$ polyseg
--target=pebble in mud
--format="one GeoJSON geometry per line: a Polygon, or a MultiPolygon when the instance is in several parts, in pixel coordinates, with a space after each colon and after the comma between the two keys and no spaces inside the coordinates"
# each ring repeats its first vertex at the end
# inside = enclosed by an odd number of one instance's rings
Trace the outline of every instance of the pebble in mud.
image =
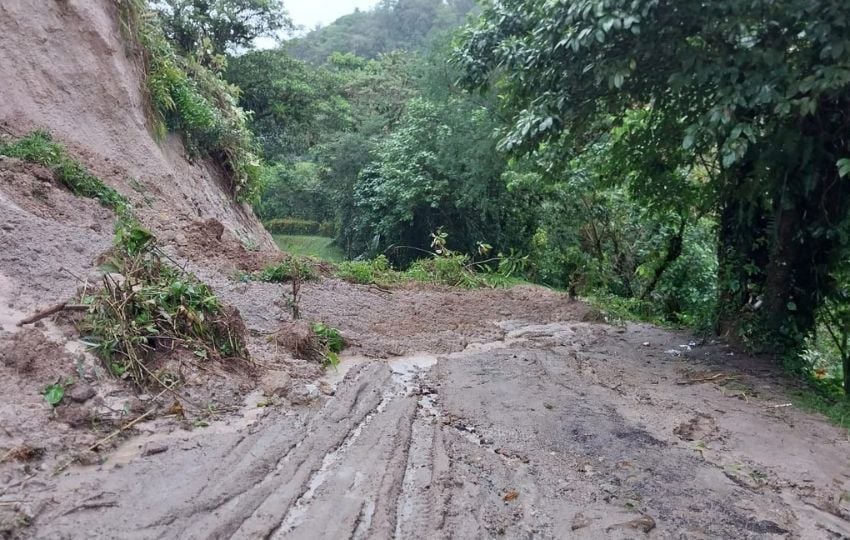
{"type": "Polygon", "coordinates": [[[591,520],[586,517],[581,513],[577,513],[574,517],[571,524],[571,530],[573,531],[585,528],[591,524],[591,520]]]}
{"type": "Polygon", "coordinates": [[[76,383],[66,393],[69,399],[78,403],[83,403],[94,397],[96,394],[94,388],[84,383],[76,383]]]}

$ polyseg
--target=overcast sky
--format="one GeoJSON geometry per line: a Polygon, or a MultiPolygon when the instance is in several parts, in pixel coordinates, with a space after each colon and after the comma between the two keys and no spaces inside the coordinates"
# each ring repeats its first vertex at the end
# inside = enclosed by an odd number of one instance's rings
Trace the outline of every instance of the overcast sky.
{"type": "Polygon", "coordinates": [[[373,7],[377,0],[284,0],[284,5],[296,25],[303,26],[310,30],[318,24],[327,25],[343,15],[351,13],[357,8],[364,10],[373,7]]]}

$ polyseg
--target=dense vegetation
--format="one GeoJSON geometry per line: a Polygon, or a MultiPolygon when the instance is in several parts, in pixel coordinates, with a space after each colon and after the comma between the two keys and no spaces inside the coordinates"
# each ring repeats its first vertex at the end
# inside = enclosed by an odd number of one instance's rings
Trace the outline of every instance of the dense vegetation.
{"type": "MultiPolygon", "coordinates": [[[[249,115],[242,117],[267,162],[259,171],[262,189],[255,211],[278,233],[331,236],[350,260],[342,271],[353,281],[374,282],[393,275],[391,267],[436,276],[440,265],[477,273],[498,270],[595,299],[612,310],[659,322],[686,325],[707,334],[716,331],[787,360],[807,374],[828,381],[850,380],[850,276],[846,272],[850,160],[850,16],[840,0],[726,0],[711,2],[577,0],[572,2],[502,0],[475,7],[470,1],[386,0],[369,12],[357,12],[271,50],[252,50],[250,38],[289,25],[277,1],[221,0],[200,4],[243,5],[254,13],[254,26],[236,25],[232,33],[221,32],[217,22],[192,19],[176,0],[160,15],[177,54],[214,73],[219,68],[230,92],[249,115]],[[277,10],[279,26],[270,25],[269,10],[277,10]]],[[[178,118],[167,122],[182,129],[189,141],[206,141],[178,118]]],[[[214,142],[198,145],[215,153],[214,142]]]]}
{"type": "Polygon", "coordinates": [[[296,58],[314,63],[321,63],[334,53],[351,53],[367,59],[375,59],[384,54],[395,51],[417,52],[426,50],[433,42],[459,26],[476,6],[475,0],[449,0],[445,2],[430,0],[380,0],[374,9],[367,11],[358,10],[339,19],[327,26],[314,29],[305,37],[291,40],[286,48],[296,58]]]}

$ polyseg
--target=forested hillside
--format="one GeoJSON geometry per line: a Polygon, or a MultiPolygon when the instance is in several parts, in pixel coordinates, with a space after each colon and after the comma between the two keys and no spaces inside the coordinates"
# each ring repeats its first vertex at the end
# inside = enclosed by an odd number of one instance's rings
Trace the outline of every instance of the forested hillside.
{"type": "Polygon", "coordinates": [[[850,170],[846,130],[850,48],[842,30],[848,16],[838,2],[819,2],[817,10],[789,0],[767,9],[728,1],[705,9],[672,10],[657,2],[615,8],[595,0],[555,6],[543,3],[503,2],[486,7],[478,19],[460,33],[444,31],[461,23],[469,3],[384,1],[374,11],[355,13],[276,50],[251,52],[230,59],[225,77],[239,88],[269,165],[257,210],[274,231],[285,232],[297,219],[323,224],[350,258],[386,257],[401,268],[441,247],[464,258],[464,267],[486,259],[491,270],[502,263],[526,279],[597,299],[614,312],[692,327],[706,335],[718,332],[756,348],[778,353],[802,371],[828,381],[841,376],[848,334],[845,232],[849,194],[842,179],[850,170]]]}
{"type": "Polygon", "coordinates": [[[476,6],[475,0],[381,0],[373,9],[364,11],[360,10],[340,18],[329,25],[312,30],[303,37],[288,42],[288,50],[296,58],[318,64],[323,62],[334,52],[348,52],[365,58],[374,59],[383,54],[396,51],[416,52],[425,51],[437,38],[444,38],[466,20],[467,16],[476,6]]]}

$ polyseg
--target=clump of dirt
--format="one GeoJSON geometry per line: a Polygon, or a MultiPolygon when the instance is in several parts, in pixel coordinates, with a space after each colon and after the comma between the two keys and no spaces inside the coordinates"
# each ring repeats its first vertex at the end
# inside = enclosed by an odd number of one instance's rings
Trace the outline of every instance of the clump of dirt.
{"type": "Polygon", "coordinates": [[[318,337],[307,322],[302,320],[286,322],[281,324],[280,328],[272,337],[273,341],[278,345],[282,347],[296,358],[300,359],[316,361],[321,360],[321,349],[318,337]]]}
{"type": "Polygon", "coordinates": [[[179,257],[201,262],[208,264],[212,263],[226,271],[255,272],[282,259],[283,253],[267,250],[249,249],[250,245],[243,242],[226,229],[222,223],[213,217],[205,220],[196,220],[187,225],[181,232],[166,236],[163,240],[174,245],[176,253],[179,257]]]}
{"type": "Polygon", "coordinates": [[[705,442],[711,440],[716,429],[715,422],[711,416],[704,414],[698,414],[687,421],[682,423],[674,428],[673,433],[683,441],[701,441],[705,442]]]}
{"type": "Polygon", "coordinates": [[[63,347],[59,344],[46,339],[41,331],[35,328],[28,328],[15,335],[14,339],[4,340],[4,345],[0,350],[0,364],[9,369],[18,375],[23,376],[37,372],[41,373],[52,370],[60,369],[69,363],[63,347]]]}

